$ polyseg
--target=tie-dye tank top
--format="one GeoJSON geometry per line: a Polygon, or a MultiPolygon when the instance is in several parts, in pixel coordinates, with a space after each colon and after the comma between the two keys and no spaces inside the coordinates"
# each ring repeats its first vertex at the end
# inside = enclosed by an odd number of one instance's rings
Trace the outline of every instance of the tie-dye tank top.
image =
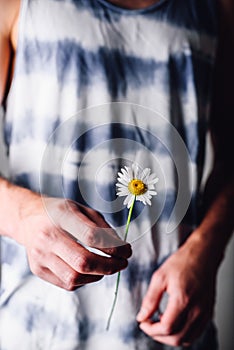
{"type": "MultiPolygon", "coordinates": [[[[7,102],[5,121],[5,139],[9,160],[9,177],[12,182],[50,196],[73,199],[100,212],[119,235],[123,236],[128,213],[121,198],[117,198],[115,185],[118,171],[124,166],[130,166],[134,162],[142,169],[148,167],[158,176],[157,195],[152,200],[152,206],[145,206],[139,202],[135,204],[128,240],[132,245],[133,253],[126,270],[122,273],[117,304],[109,332],[105,329],[114,294],[116,275],[104,277],[101,281],[81,288],[74,292],[68,292],[43,281],[30,273],[25,248],[4,237],[1,242],[2,248],[1,322],[2,350],[15,350],[19,346],[25,350],[95,350],[128,350],[171,349],[154,341],[140,331],[135,318],[153,272],[172,254],[198,224],[201,217],[202,191],[206,132],[208,127],[213,68],[216,50],[217,22],[214,0],[160,0],[155,5],[139,10],[129,10],[118,7],[104,0],[23,0],[21,6],[18,43],[14,76],[7,102]]],[[[202,344],[208,339],[206,332],[192,349],[202,349],[202,344]]]]}

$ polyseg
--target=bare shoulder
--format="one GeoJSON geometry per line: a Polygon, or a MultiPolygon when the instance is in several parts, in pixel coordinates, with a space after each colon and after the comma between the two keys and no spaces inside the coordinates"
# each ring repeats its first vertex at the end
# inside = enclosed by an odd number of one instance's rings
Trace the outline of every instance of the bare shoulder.
{"type": "Polygon", "coordinates": [[[18,20],[20,5],[20,0],[0,0],[0,104],[4,103],[9,87],[13,70],[14,54],[16,47],[16,41],[18,29],[18,20]]]}
{"type": "Polygon", "coordinates": [[[20,7],[21,0],[0,0],[0,34],[1,38],[9,38],[10,41],[12,38],[12,34],[16,29],[15,27],[17,26],[20,7]]]}

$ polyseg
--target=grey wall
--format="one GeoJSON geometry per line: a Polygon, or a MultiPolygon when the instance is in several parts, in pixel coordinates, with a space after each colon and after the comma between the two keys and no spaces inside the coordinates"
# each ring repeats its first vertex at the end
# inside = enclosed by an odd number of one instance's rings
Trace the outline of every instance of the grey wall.
{"type": "MultiPolygon", "coordinates": [[[[233,236],[228,246],[225,257],[221,265],[218,276],[217,289],[217,298],[215,312],[215,321],[219,332],[219,336],[220,350],[233,350],[234,346],[234,279],[234,236],[233,236]]],[[[4,146],[2,140],[2,125],[1,110],[0,113],[0,171],[6,174],[7,172],[7,165],[4,146]]],[[[208,163],[210,163],[211,157],[211,152],[208,147],[208,163]]]]}
{"type": "Polygon", "coordinates": [[[224,260],[220,267],[218,276],[217,291],[217,297],[215,313],[215,321],[219,331],[219,336],[220,350],[234,350],[234,253],[234,236],[233,236],[227,248],[224,260]]]}
{"type": "MultiPolygon", "coordinates": [[[[234,253],[233,255],[234,247],[234,234],[228,244],[225,254],[225,256],[221,264],[219,269],[217,281],[216,302],[214,318],[216,326],[218,330],[218,338],[220,347],[220,350],[234,350],[234,283],[234,253]]],[[[213,157],[210,137],[208,135],[206,149],[207,147],[206,158],[206,165],[204,177],[203,182],[205,183],[211,169],[212,165],[213,157]]]]}

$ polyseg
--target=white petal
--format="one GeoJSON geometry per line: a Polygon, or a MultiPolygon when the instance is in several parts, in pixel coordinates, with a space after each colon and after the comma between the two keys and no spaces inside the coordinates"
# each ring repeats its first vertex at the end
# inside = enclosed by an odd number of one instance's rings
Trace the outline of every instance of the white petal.
{"type": "Polygon", "coordinates": [[[132,169],[128,167],[128,172],[130,181],[134,178],[132,169]]]}
{"type": "Polygon", "coordinates": [[[145,194],[138,196],[138,200],[141,201],[146,205],[146,204],[151,205],[151,201],[149,200],[153,197],[147,193],[149,192],[146,192],[145,194]]]}
{"type": "Polygon", "coordinates": [[[125,197],[129,194],[127,193],[128,194],[125,193],[117,193],[117,196],[120,197],[125,197]]]}
{"type": "Polygon", "coordinates": [[[130,192],[126,189],[127,190],[124,189],[120,189],[122,190],[117,190],[117,193],[123,194],[127,196],[129,193],[130,192]]]}
{"type": "Polygon", "coordinates": [[[119,183],[116,183],[116,187],[123,188],[127,188],[127,186],[123,184],[119,183]]]}
{"type": "Polygon", "coordinates": [[[121,190],[129,191],[127,186],[119,184],[119,185],[118,187],[116,183],[116,191],[123,191],[121,190]]]}
{"type": "Polygon", "coordinates": [[[155,185],[153,184],[147,184],[148,191],[149,190],[154,190],[155,189],[155,185]]]}
{"type": "Polygon", "coordinates": [[[124,175],[124,176],[128,174],[129,173],[125,170],[127,169],[121,168],[120,172],[119,173],[120,175],[124,175]]]}
{"type": "Polygon", "coordinates": [[[122,190],[117,190],[116,194],[118,195],[122,195],[120,196],[124,195],[127,196],[129,193],[128,189],[120,189],[122,190]]]}
{"type": "Polygon", "coordinates": [[[122,204],[127,205],[127,206],[129,209],[134,199],[134,196],[132,194],[128,194],[128,195],[124,201],[124,203],[122,204]]]}
{"type": "Polygon", "coordinates": [[[149,176],[151,171],[150,168],[145,168],[142,172],[140,179],[141,180],[145,183],[147,183],[147,180],[149,176]]]}
{"type": "Polygon", "coordinates": [[[126,186],[127,187],[129,183],[129,181],[126,181],[126,180],[122,178],[118,178],[118,182],[126,186]]]}
{"type": "Polygon", "coordinates": [[[151,174],[148,178],[147,183],[148,185],[157,183],[159,181],[158,176],[157,178],[155,174],[151,174]]]}
{"type": "Polygon", "coordinates": [[[144,199],[146,200],[147,204],[151,206],[151,202],[149,198],[147,197],[144,199]]]}
{"type": "Polygon", "coordinates": [[[134,163],[132,164],[133,178],[136,178],[136,180],[139,176],[139,167],[134,163]]]}
{"type": "Polygon", "coordinates": [[[118,173],[119,176],[118,179],[123,179],[128,182],[129,182],[129,180],[128,176],[124,175],[125,174],[118,173]]]}
{"type": "Polygon", "coordinates": [[[157,195],[157,192],[155,191],[149,190],[147,193],[150,195],[157,195]]]}
{"type": "Polygon", "coordinates": [[[129,172],[127,167],[124,167],[127,169],[122,168],[121,170],[123,175],[128,179],[129,179],[129,172]]]}
{"type": "Polygon", "coordinates": [[[115,194],[119,197],[126,197],[126,194],[124,193],[117,193],[115,194]]]}
{"type": "Polygon", "coordinates": [[[138,198],[139,202],[140,200],[145,206],[146,204],[145,198],[138,198]]]}
{"type": "Polygon", "coordinates": [[[131,206],[134,200],[134,196],[133,195],[127,206],[128,208],[128,210],[131,206]]]}

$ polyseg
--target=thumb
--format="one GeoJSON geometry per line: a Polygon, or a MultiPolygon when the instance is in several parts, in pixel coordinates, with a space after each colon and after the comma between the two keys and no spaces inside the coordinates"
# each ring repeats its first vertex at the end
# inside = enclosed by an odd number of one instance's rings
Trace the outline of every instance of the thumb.
{"type": "Polygon", "coordinates": [[[166,289],[165,283],[163,283],[162,279],[158,276],[157,272],[155,272],[152,277],[148,289],[144,298],[142,302],[140,310],[137,315],[136,318],[138,322],[142,322],[145,321],[151,317],[152,317],[159,307],[160,302],[164,292],[166,289]]]}

